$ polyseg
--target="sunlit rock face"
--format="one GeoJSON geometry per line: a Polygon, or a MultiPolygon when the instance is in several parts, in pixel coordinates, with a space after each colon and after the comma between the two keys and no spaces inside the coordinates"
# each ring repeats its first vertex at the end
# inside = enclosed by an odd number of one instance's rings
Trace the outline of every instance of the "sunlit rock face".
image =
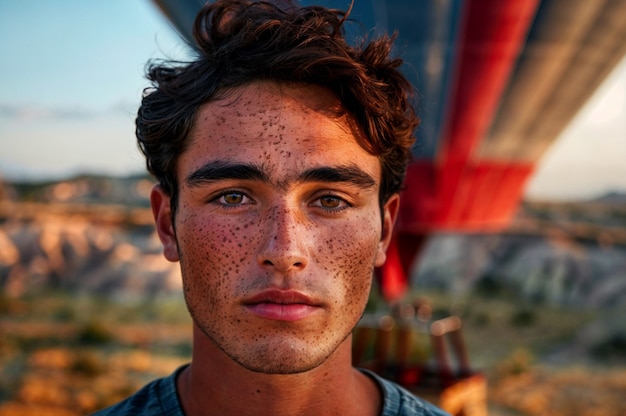
{"type": "Polygon", "coordinates": [[[58,289],[107,295],[125,295],[158,294],[181,290],[177,265],[166,261],[160,254],[160,242],[151,226],[129,227],[93,224],[87,219],[73,216],[69,218],[62,217],[41,219],[35,218],[27,222],[17,221],[6,221],[0,231],[0,284],[5,294],[16,296],[48,289],[58,289]]]}
{"type": "Polygon", "coordinates": [[[161,255],[161,246],[153,226],[147,200],[152,183],[143,177],[119,179],[81,177],[75,180],[43,184],[3,185],[0,202],[0,289],[5,295],[16,296],[51,289],[119,296],[153,295],[180,291],[181,284],[177,265],[166,261],[161,255]]]}
{"type": "Polygon", "coordinates": [[[486,291],[494,296],[505,294],[515,294],[517,298],[536,304],[589,307],[612,307],[626,304],[626,248],[622,245],[604,246],[595,242],[557,239],[539,235],[471,235],[447,234],[432,237],[424,251],[420,262],[415,265],[412,276],[413,286],[417,288],[434,289],[461,295],[476,290],[486,291]]]}
{"type": "Polygon", "coordinates": [[[417,288],[436,288],[455,295],[478,290],[490,296],[511,295],[516,299],[535,304],[599,308],[626,307],[626,195],[610,194],[592,201],[572,203],[527,202],[521,205],[517,216],[508,230],[498,234],[481,233],[467,234],[438,234],[431,237],[411,275],[413,286],[417,288]]]}

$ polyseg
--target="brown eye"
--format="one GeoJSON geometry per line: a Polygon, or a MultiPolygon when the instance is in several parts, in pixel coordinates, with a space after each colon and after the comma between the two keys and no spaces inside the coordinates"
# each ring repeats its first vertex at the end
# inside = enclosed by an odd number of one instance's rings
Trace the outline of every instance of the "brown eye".
{"type": "Polygon", "coordinates": [[[320,198],[320,205],[325,208],[336,208],[340,207],[341,203],[342,202],[340,198],[332,196],[325,196],[320,198]]]}
{"type": "Polygon", "coordinates": [[[223,200],[225,204],[231,205],[235,205],[240,204],[243,202],[244,196],[242,193],[235,192],[231,192],[223,195],[223,200]]]}

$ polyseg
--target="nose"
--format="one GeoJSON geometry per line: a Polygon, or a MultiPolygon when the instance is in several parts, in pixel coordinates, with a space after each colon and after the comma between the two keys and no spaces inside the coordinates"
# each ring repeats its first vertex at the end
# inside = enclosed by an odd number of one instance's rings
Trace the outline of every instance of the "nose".
{"type": "Polygon", "coordinates": [[[261,267],[267,270],[279,271],[283,273],[297,271],[306,268],[309,259],[308,246],[306,227],[303,221],[293,209],[283,207],[273,209],[271,213],[267,216],[267,225],[261,228],[265,231],[265,235],[261,237],[263,242],[258,253],[258,262],[261,267]]]}

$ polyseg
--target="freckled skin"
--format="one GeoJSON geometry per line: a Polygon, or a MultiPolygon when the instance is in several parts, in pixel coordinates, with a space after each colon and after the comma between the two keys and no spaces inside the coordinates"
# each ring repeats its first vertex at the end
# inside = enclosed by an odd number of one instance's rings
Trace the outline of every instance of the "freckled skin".
{"type": "Polygon", "coordinates": [[[168,222],[169,198],[157,187],[153,192],[153,207],[165,255],[171,262],[180,260],[185,298],[199,336],[204,337],[240,366],[258,373],[273,374],[292,374],[310,371],[326,362],[340,346],[347,348],[351,331],[362,314],[369,295],[374,267],[382,265],[397,209],[397,196],[392,197],[384,209],[382,223],[378,199],[381,171],[379,160],[359,146],[347,116],[337,117],[320,109],[335,108],[339,103],[332,93],[319,87],[255,83],[238,88],[226,100],[206,104],[200,109],[188,148],[177,160],[179,199],[174,224],[168,222]],[[292,290],[305,294],[318,304],[317,310],[306,318],[293,321],[265,319],[252,313],[241,303],[247,298],[268,289],[292,290]],[[184,178],[213,161],[254,164],[267,174],[268,180],[222,179],[191,185],[184,178]],[[342,166],[349,162],[375,179],[375,185],[367,187],[344,182],[300,181],[298,176],[307,169],[342,166]]]}

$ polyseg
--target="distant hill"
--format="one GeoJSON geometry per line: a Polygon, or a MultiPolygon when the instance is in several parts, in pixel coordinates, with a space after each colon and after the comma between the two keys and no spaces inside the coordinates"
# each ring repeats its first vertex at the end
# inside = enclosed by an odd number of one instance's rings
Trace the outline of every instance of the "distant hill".
{"type": "Polygon", "coordinates": [[[508,230],[497,234],[440,234],[431,237],[419,261],[415,266],[411,277],[415,287],[433,288],[455,293],[477,291],[492,295],[503,295],[537,304],[554,304],[583,307],[612,307],[626,304],[626,194],[611,194],[591,201],[574,203],[552,202],[523,202],[508,230]]]}
{"type": "Polygon", "coordinates": [[[570,239],[566,234],[555,234],[551,236],[523,234],[442,234],[431,237],[423,252],[419,262],[415,264],[411,277],[415,290],[432,289],[451,294],[456,297],[464,297],[473,292],[492,297],[502,297],[539,305],[557,305],[581,308],[609,308],[626,306],[626,245],[606,244],[600,241],[570,239]]]}
{"type": "Polygon", "coordinates": [[[155,232],[149,207],[149,194],[154,182],[146,176],[114,177],[83,175],[66,180],[58,181],[3,183],[0,194],[0,288],[5,293],[17,295],[51,289],[67,290],[75,293],[88,292],[106,295],[120,295],[157,294],[180,290],[180,280],[177,265],[167,262],[161,255],[161,245],[155,232]]]}
{"type": "Polygon", "coordinates": [[[65,180],[57,181],[6,181],[1,185],[0,200],[4,199],[16,202],[26,202],[109,205],[114,204],[132,206],[149,206],[149,194],[154,182],[148,175],[135,175],[124,177],[113,177],[97,175],[79,175],[65,180]]]}
{"type": "Polygon", "coordinates": [[[626,205],[626,193],[612,192],[610,192],[605,195],[591,201],[594,202],[604,203],[611,204],[622,204],[626,205]]]}

